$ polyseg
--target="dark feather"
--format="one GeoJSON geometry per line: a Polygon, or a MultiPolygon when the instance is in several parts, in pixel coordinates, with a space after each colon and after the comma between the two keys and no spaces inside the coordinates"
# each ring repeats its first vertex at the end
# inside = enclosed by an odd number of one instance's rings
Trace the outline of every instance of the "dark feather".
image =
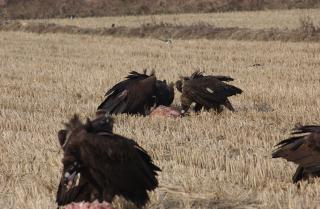
{"type": "Polygon", "coordinates": [[[156,106],[162,105],[166,106],[170,106],[174,99],[174,92],[173,83],[170,83],[168,86],[167,83],[164,79],[164,81],[157,80],[156,83],[156,106]]]}
{"type": "Polygon", "coordinates": [[[313,132],[316,133],[320,133],[320,126],[314,125],[308,125],[304,126],[300,126],[295,128],[293,133],[291,134],[296,134],[309,133],[313,132]]]}
{"type": "Polygon", "coordinates": [[[232,81],[234,81],[234,79],[229,76],[215,75],[217,76],[212,76],[215,78],[221,81],[227,82],[232,81]]]}
{"type": "Polygon", "coordinates": [[[98,112],[102,111],[106,114],[119,114],[123,113],[132,114],[139,114],[146,115],[148,111],[154,104],[154,100],[156,88],[156,78],[154,73],[147,75],[145,70],[143,74],[133,71],[126,77],[126,79],[120,82],[115,85],[105,94],[106,98],[98,107],[98,112]]]}
{"type": "Polygon", "coordinates": [[[186,79],[196,79],[205,77],[218,79],[218,80],[226,82],[233,81],[235,80],[233,78],[229,76],[217,75],[211,76],[213,75],[205,76],[204,76],[202,72],[198,71],[196,71],[190,76],[191,77],[186,79]]]}
{"type": "Polygon", "coordinates": [[[304,168],[300,166],[298,166],[295,173],[292,178],[293,183],[296,183],[304,178],[304,168]]]}
{"type": "Polygon", "coordinates": [[[299,165],[296,172],[292,178],[294,183],[304,179],[307,179],[311,177],[320,176],[320,126],[302,126],[295,128],[293,132],[292,131],[293,136],[278,143],[276,150],[273,151],[272,156],[274,158],[280,157],[295,163],[299,165]]]}

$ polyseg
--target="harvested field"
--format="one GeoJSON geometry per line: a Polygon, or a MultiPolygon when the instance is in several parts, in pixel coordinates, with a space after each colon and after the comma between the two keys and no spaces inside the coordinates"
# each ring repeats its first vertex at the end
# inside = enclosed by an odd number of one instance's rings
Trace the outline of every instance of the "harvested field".
{"type": "MultiPolygon", "coordinates": [[[[156,162],[163,170],[159,177],[161,187],[151,194],[151,201],[147,208],[155,209],[224,208],[289,208],[293,209],[308,208],[315,208],[319,205],[320,185],[319,179],[311,184],[302,183],[300,189],[291,183],[291,177],[295,169],[294,165],[279,159],[271,159],[271,151],[278,141],[289,136],[290,130],[297,123],[306,124],[319,123],[320,87],[320,43],[300,43],[273,41],[260,42],[255,41],[211,40],[199,39],[195,40],[175,40],[172,44],[168,45],[158,40],[147,38],[120,38],[105,36],[71,34],[40,34],[20,32],[8,32],[0,31],[0,84],[1,88],[0,101],[0,127],[2,144],[0,148],[0,203],[2,208],[28,208],[39,209],[56,207],[54,201],[61,168],[60,160],[62,153],[59,148],[56,133],[74,113],[79,113],[83,118],[94,115],[96,107],[102,99],[106,89],[124,77],[130,70],[155,69],[159,78],[174,81],[181,75],[187,75],[199,68],[209,74],[220,74],[229,75],[237,79],[232,83],[245,91],[242,95],[230,99],[238,112],[232,113],[225,110],[220,116],[210,112],[179,119],[141,117],[121,115],[116,117],[115,132],[135,139],[147,150],[151,153],[156,162]]],[[[179,105],[179,96],[177,92],[174,104],[179,105]]],[[[122,205],[122,200],[115,203],[122,205]]]]}

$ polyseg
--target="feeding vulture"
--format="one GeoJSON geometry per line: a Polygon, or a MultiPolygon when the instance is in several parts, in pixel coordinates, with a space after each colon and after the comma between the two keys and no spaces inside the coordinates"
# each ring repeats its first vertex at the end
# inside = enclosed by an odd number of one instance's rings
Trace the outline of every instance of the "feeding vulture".
{"type": "Polygon", "coordinates": [[[222,111],[221,105],[223,105],[229,109],[229,110],[234,111],[234,109],[231,104],[228,98],[233,95],[240,94],[242,93],[242,90],[234,86],[224,83],[225,82],[233,81],[233,78],[226,76],[205,76],[197,70],[189,77],[184,77],[176,82],[176,87],[182,94],[180,99],[182,107],[181,113],[183,114],[187,112],[193,102],[196,104],[194,109],[196,112],[201,110],[203,107],[207,110],[211,109],[211,108],[218,112],[222,111]]]}
{"type": "Polygon", "coordinates": [[[292,178],[293,182],[296,183],[301,180],[306,180],[310,177],[320,177],[320,126],[301,126],[294,129],[293,136],[277,144],[278,148],[272,153],[272,158],[278,158],[280,157],[299,165],[295,173],[292,178]]]}
{"type": "Polygon", "coordinates": [[[113,125],[113,120],[111,117],[101,116],[91,121],[88,119],[84,125],[76,114],[66,125],[66,129],[60,130],[58,133],[59,142],[64,152],[62,161],[63,169],[61,180],[57,192],[56,201],[59,206],[65,205],[74,202],[79,202],[84,201],[89,202],[93,202],[94,200],[111,202],[116,194],[132,202],[139,208],[143,206],[148,202],[149,198],[147,191],[153,191],[158,185],[157,172],[162,170],[154,164],[148,153],[133,140],[113,133],[112,131],[113,125]]]}
{"type": "Polygon", "coordinates": [[[122,113],[148,115],[152,107],[162,105],[169,106],[173,102],[174,96],[174,90],[173,83],[167,85],[166,81],[157,80],[153,72],[149,75],[146,74],[146,69],[143,74],[133,71],[122,81],[113,86],[105,95],[105,99],[98,107],[98,112],[102,112],[106,114],[120,114],[122,113]]]}

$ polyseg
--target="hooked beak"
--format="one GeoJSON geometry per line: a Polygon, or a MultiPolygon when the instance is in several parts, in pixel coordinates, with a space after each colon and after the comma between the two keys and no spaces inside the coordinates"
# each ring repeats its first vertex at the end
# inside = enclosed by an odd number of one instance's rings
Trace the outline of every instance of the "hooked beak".
{"type": "Polygon", "coordinates": [[[74,187],[79,185],[80,177],[81,176],[79,172],[78,171],[78,166],[76,162],[71,168],[69,171],[65,172],[64,177],[64,182],[68,190],[72,189],[74,187]]]}

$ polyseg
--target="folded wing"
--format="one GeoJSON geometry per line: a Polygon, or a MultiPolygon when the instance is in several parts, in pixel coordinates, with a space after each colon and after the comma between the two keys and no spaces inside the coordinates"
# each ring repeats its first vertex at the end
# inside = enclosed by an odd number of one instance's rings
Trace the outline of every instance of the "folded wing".
{"type": "Polygon", "coordinates": [[[226,106],[229,110],[234,110],[231,104],[228,100],[228,97],[238,94],[242,94],[242,90],[232,85],[227,84],[212,76],[204,76],[198,78],[189,80],[185,83],[183,91],[189,97],[197,103],[209,108],[213,107],[219,104],[226,106]]]}
{"type": "Polygon", "coordinates": [[[156,85],[156,78],[152,73],[150,76],[145,74],[141,74],[137,72],[133,71],[126,77],[126,80],[120,82],[107,91],[105,100],[98,106],[98,111],[102,111],[107,114],[118,114],[122,113],[135,114],[141,114],[145,115],[147,110],[154,104],[155,91],[156,85]]]}
{"type": "Polygon", "coordinates": [[[274,158],[283,158],[294,163],[299,165],[299,166],[293,178],[293,181],[296,182],[309,176],[318,176],[320,173],[320,126],[302,126],[295,129],[293,133],[293,136],[285,140],[284,140],[277,144],[277,149],[273,151],[272,156],[274,158]]]}
{"type": "Polygon", "coordinates": [[[86,167],[88,167],[92,176],[99,184],[104,185],[104,193],[108,193],[111,198],[115,195],[120,195],[136,204],[139,207],[144,206],[149,199],[147,192],[155,189],[158,185],[157,176],[156,172],[161,170],[157,166],[153,164],[151,158],[144,149],[139,146],[135,141],[114,134],[110,135],[109,134],[105,135],[101,134],[94,137],[89,140],[85,140],[81,145],[81,155],[86,167]]]}

